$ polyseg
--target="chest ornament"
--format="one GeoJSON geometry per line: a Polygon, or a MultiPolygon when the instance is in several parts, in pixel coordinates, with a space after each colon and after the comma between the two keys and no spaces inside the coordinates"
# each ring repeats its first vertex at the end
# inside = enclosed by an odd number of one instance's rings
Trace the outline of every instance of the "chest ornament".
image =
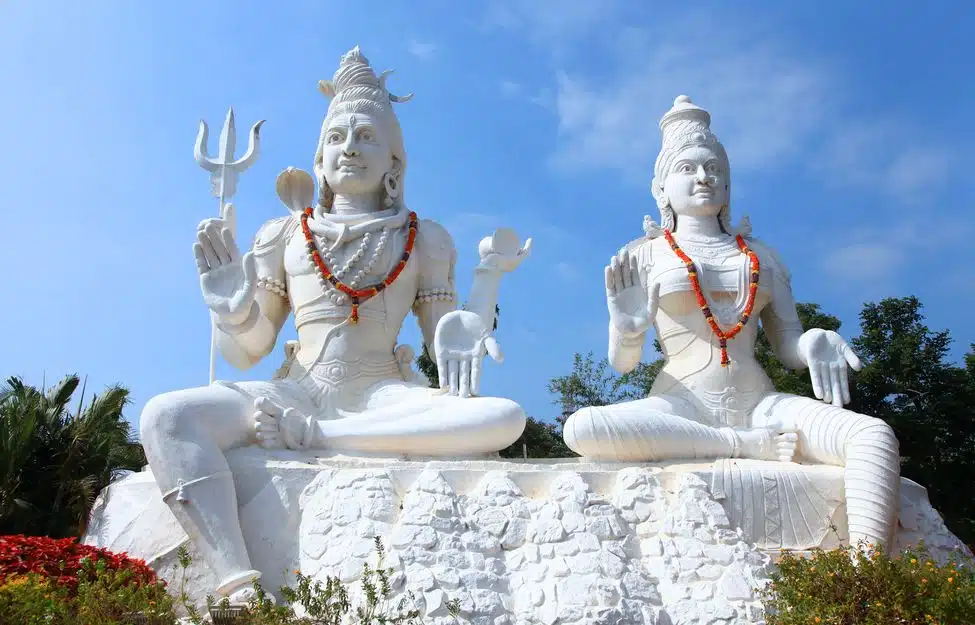
{"type": "Polygon", "coordinates": [[[355,325],[359,319],[359,305],[383,291],[394,283],[406,266],[414,247],[418,226],[417,216],[415,212],[410,212],[408,218],[408,235],[402,256],[383,280],[372,285],[362,288],[357,288],[342,281],[331,269],[322,257],[308,223],[308,219],[312,216],[314,210],[310,207],[304,210],[301,217],[301,226],[306,242],[310,258],[318,270],[322,278],[336,289],[350,298],[352,305],[352,311],[348,321],[355,325]]]}
{"type": "Polygon", "coordinates": [[[727,367],[730,363],[727,348],[728,342],[741,332],[751,317],[759,284],[760,264],[758,257],[749,247],[741,235],[736,235],[736,241],[741,252],[747,256],[750,262],[750,272],[749,289],[745,307],[738,320],[737,324],[727,331],[721,329],[716,320],[707,301],[699,280],[694,262],[679,246],[669,230],[664,230],[664,236],[675,253],[686,266],[689,278],[698,303],[707,322],[719,340],[722,367],[727,367]]]}

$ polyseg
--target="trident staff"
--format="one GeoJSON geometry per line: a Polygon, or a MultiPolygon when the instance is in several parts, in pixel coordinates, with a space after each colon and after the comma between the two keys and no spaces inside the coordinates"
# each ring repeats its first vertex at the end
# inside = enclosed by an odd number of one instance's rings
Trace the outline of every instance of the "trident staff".
{"type": "MultiPolygon", "coordinates": [[[[259,151],[259,132],[264,120],[259,121],[251,128],[247,152],[239,160],[233,160],[236,147],[236,133],[232,106],[228,111],[220,136],[218,158],[211,158],[207,153],[208,127],[205,121],[201,120],[194,152],[195,161],[204,169],[210,172],[211,192],[219,201],[219,217],[227,221],[232,234],[236,235],[234,207],[228,201],[235,193],[239,174],[245,170],[256,161],[259,151]]],[[[209,382],[213,383],[215,379],[215,366],[217,349],[216,340],[216,328],[211,321],[211,341],[209,375],[209,382]]]]}

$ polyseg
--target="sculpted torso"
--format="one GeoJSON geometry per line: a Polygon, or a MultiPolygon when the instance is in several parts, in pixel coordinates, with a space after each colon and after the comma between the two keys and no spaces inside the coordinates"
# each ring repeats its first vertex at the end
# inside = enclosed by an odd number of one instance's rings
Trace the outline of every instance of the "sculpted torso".
{"type": "MultiPolygon", "coordinates": [[[[667,362],[653,384],[652,394],[673,397],[696,406],[702,420],[712,425],[746,426],[751,412],[762,397],[773,389],[770,381],[753,354],[757,333],[758,323],[746,324],[740,334],[728,344],[728,353],[735,366],[722,367],[719,345],[713,340],[713,333],[702,313],[684,264],[670,248],[664,238],[642,239],[633,245],[631,253],[635,255],[649,285],[659,284],[659,298],[653,327],[667,362]]],[[[684,245],[684,250],[695,260],[700,281],[715,318],[721,327],[729,328],[735,325],[744,307],[749,275],[748,260],[739,250],[732,236],[722,236],[705,243],[684,245]]],[[[757,319],[773,304],[776,281],[787,282],[788,278],[777,256],[760,243],[752,240],[752,246],[760,260],[762,270],[753,315],[757,319]]]]}
{"type": "MultiPolygon", "coordinates": [[[[368,399],[368,389],[377,382],[397,375],[402,367],[405,381],[409,381],[409,370],[393,358],[397,337],[408,314],[414,310],[429,324],[432,311],[420,311],[421,306],[450,306],[453,296],[455,249],[449,234],[436,222],[420,219],[415,251],[406,267],[391,286],[360,305],[357,324],[347,323],[351,312],[349,297],[332,288],[323,288],[318,270],[308,257],[307,244],[293,217],[274,221],[263,228],[255,244],[259,267],[258,275],[268,276],[285,284],[287,302],[294,315],[299,347],[288,367],[287,378],[299,380],[310,372],[323,371],[326,375],[323,393],[335,393],[334,406],[349,410],[360,409],[368,399]]],[[[381,282],[400,259],[408,235],[401,215],[392,210],[363,222],[367,228],[364,236],[353,238],[328,252],[338,270],[349,265],[347,274],[357,285],[381,282]]],[[[318,236],[320,247],[324,249],[334,242],[318,236]]],[[[334,418],[335,414],[321,414],[321,418],[334,418]]]]}
{"type": "Polygon", "coordinates": [[[841,408],[849,399],[848,370],[861,364],[847,343],[837,333],[818,329],[802,331],[787,269],[770,247],[750,234],[750,226],[732,227],[730,219],[730,167],[724,148],[710,130],[710,115],[682,95],[660,122],[664,142],[654,168],[653,194],[662,213],[661,225],[645,220],[646,236],[624,247],[605,269],[609,327],[609,362],[621,372],[632,370],[640,360],[649,331],[654,328],[666,361],[647,398],[615,405],[583,408],[569,417],[563,430],[568,446],[588,458],[618,461],[647,461],[744,457],[762,460],[844,465],[850,540],[886,544],[895,523],[899,456],[893,431],[882,421],[841,408]],[[808,368],[818,400],[777,393],[753,354],[760,322],[781,363],[793,368],[808,368]],[[758,277],[750,266],[749,252],[758,256],[758,277]],[[691,275],[695,275],[701,292],[696,292],[691,275]],[[748,295],[756,278],[754,298],[748,295]]]}

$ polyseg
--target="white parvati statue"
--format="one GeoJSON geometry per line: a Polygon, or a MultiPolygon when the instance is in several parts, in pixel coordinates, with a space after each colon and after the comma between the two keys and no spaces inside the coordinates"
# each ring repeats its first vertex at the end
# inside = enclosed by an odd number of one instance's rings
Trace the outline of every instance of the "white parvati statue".
{"type": "Polygon", "coordinates": [[[609,361],[620,373],[632,370],[640,361],[648,330],[654,328],[666,361],[647,398],[608,406],[586,407],[569,416],[563,434],[569,447],[587,458],[617,461],[657,461],[675,459],[746,458],[843,466],[850,544],[887,544],[896,523],[899,476],[898,444],[892,429],[881,420],[842,408],[849,400],[848,369],[860,369],[860,361],[843,338],[831,330],[801,329],[788,271],[771,247],[751,235],[747,221],[733,229],[729,216],[730,174],[728,155],[710,128],[710,114],[681,95],[661,120],[662,146],[655,165],[652,192],[663,217],[660,224],[645,219],[646,236],[627,244],[604,270],[609,312],[609,361]],[[776,392],[754,354],[759,319],[781,363],[794,369],[809,368],[817,400],[776,392]]]}
{"type": "Polygon", "coordinates": [[[477,396],[481,362],[485,352],[500,361],[500,349],[492,336],[501,273],[513,271],[528,254],[530,240],[522,247],[515,232],[500,229],[479,244],[480,261],[466,308],[457,311],[455,293],[455,249],[450,235],[437,223],[419,219],[407,207],[404,197],[406,159],[400,127],[391,103],[406,100],[390,94],[357,47],[343,56],[332,81],[321,81],[320,88],[330,99],[313,165],[320,184],[318,203],[314,207],[314,183],[308,174],[290,168],[278,178],[278,193],[293,211],[288,216],[267,222],[259,231],[252,249],[241,257],[230,227],[233,216],[201,222],[194,247],[204,298],[215,320],[219,350],[232,365],[245,370],[270,353],[289,314],[293,312],[298,333],[297,345],[287,346],[287,363],[271,381],[227,382],[160,395],[148,401],[141,418],[142,443],[163,497],[220,582],[215,594],[244,601],[261,573],[252,567],[240,528],[234,484],[225,455],[227,450],[256,443],[265,447],[424,456],[468,456],[495,452],[515,442],[526,424],[523,410],[511,400],[477,396]],[[408,312],[416,314],[427,348],[436,355],[443,391],[428,388],[411,370],[412,350],[395,342],[408,312]]]}

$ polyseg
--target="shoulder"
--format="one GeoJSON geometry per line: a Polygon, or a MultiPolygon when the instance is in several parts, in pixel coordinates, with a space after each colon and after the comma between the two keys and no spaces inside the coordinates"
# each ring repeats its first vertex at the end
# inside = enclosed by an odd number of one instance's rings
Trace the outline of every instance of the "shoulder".
{"type": "Polygon", "coordinates": [[[285,243],[290,236],[296,229],[299,221],[292,215],[288,215],[269,220],[260,227],[255,235],[254,244],[255,251],[262,251],[277,247],[285,243]]]}
{"type": "Polygon", "coordinates": [[[782,260],[775,248],[760,239],[756,237],[749,237],[747,240],[748,245],[756,252],[762,265],[769,267],[777,274],[784,276],[787,280],[791,279],[791,274],[788,268],[782,260]]]}
{"type": "Polygon", "coordinates": [[[422,219],[418,221],[417,232],[416,249],[422,256],[436,260],[451,260],[455,255],[455,248],[453,240],[448,231],[438,222],[428,219],[422,219]]]}
{"type": "Polygon", "coordinates": [[[663,237],[651,237],[643,236],[628,243],[622,247],[620,251],[627,251],[632,255],[636,255],[639,262],[644,267],[652,265],[655,259],[659,257],[661,253],[670,248],[667,242],[663,237]]]}

